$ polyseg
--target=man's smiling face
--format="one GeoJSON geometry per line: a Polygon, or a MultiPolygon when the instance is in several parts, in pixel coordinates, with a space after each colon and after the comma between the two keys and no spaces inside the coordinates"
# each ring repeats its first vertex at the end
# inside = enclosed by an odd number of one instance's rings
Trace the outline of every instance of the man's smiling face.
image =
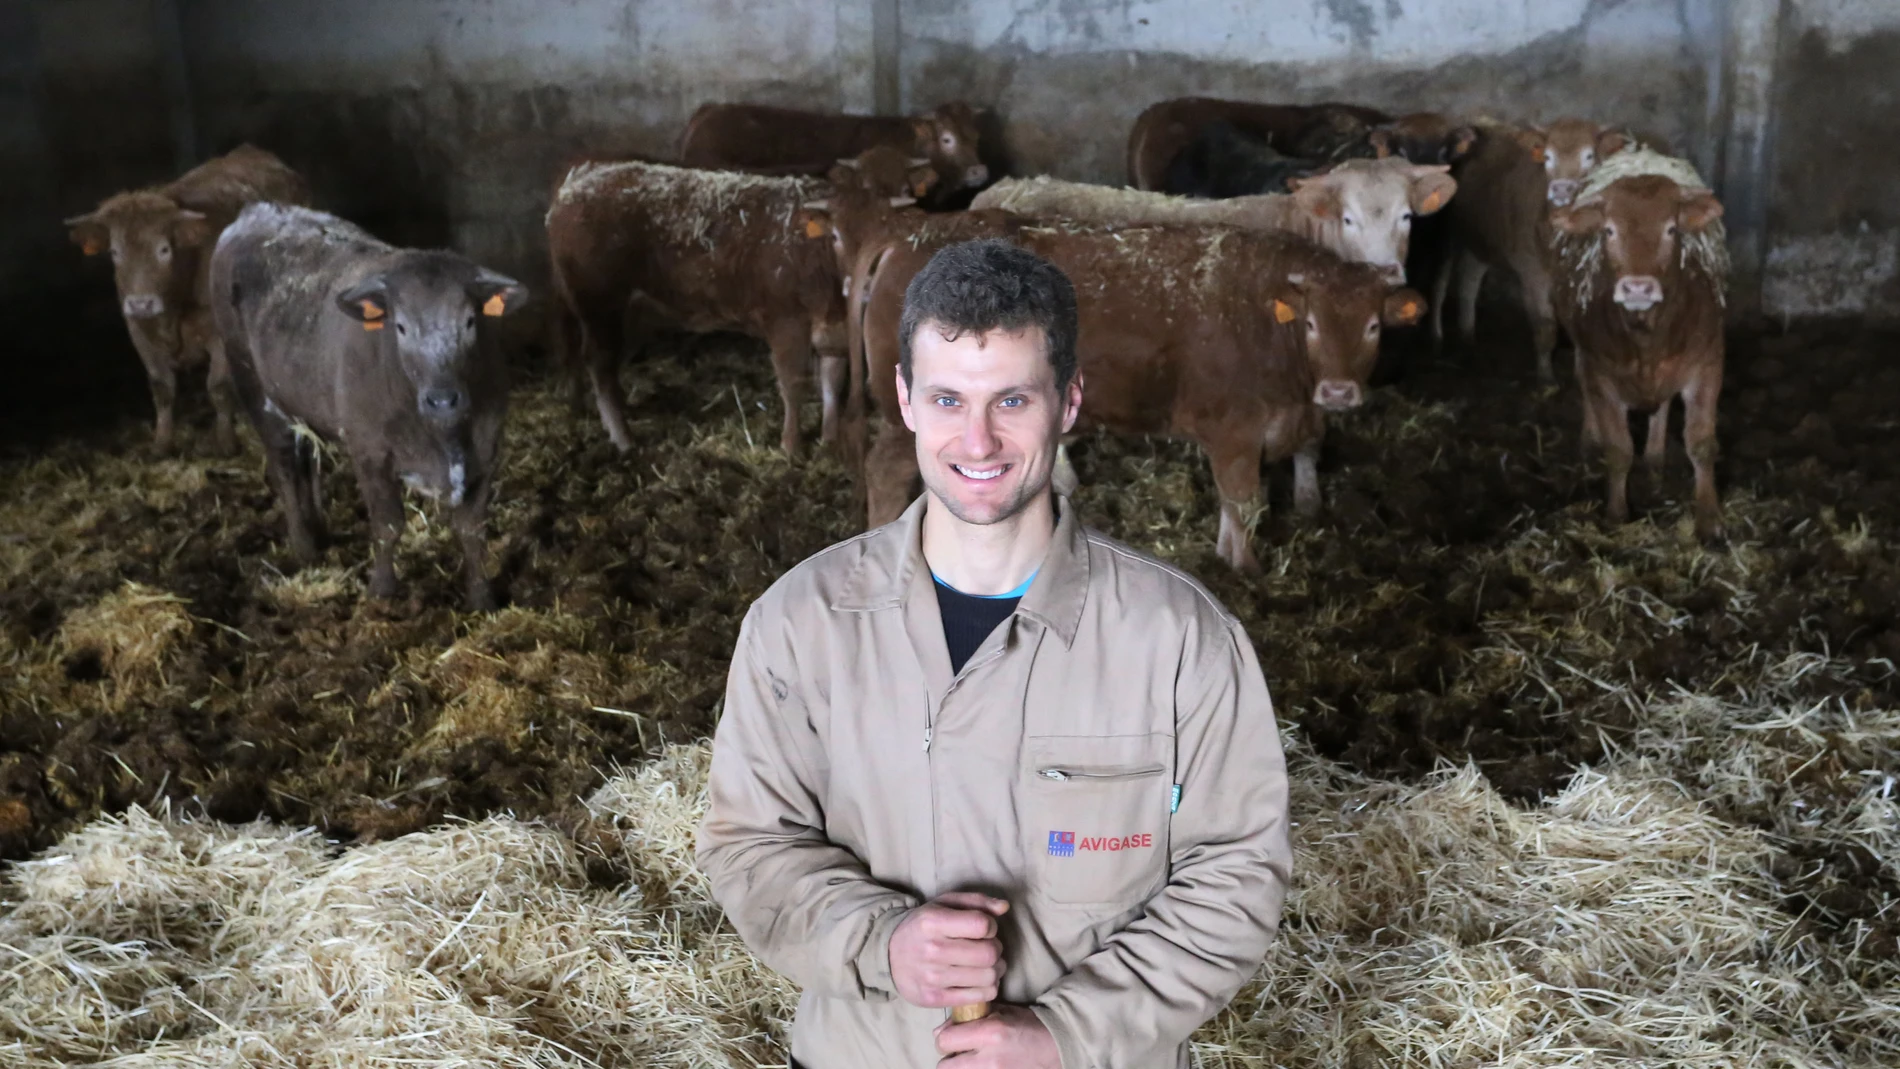
{"type": "Polygon", "coordinates": [[[994,330],[946,338],[937,323],[926,321],[919,325],[911,345],[912,381],[907,385],[898,371],[898,397],[906,425],[915,432],[918,464],[926,489],[959,520],[974,525],[991,525],[1014,517],[1049,486],[1061,435],[1073,427],[1081,400],[1080,374],[1059,390],[1040,327],[1013,332],[994,330]]]}

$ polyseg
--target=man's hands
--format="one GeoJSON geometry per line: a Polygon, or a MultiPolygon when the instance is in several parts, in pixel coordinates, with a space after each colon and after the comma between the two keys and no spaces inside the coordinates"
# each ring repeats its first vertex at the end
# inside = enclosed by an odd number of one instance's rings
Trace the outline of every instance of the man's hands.
{"type": "Polygon", "coordinates": [[[1062,1069],[1059,1049],[1046,1027],[1031,1009],[1017,1005],[993,1005],[989,1017],[961,1024],[946,1021],[936,1032],[938,1050],[946,1056],[937,1064],[944,1069],[1062,1069]]]}
{"type": "Polygon", "coordinates": [[[1004,967],[995,919],[1007,912],[1008,902],[975,892],[950,892],[911,910],[892,932],[889,948],[891,975],[899,995],[908,1003],[927,1008],[944,1008],[996,1000],[1004,967]]]}

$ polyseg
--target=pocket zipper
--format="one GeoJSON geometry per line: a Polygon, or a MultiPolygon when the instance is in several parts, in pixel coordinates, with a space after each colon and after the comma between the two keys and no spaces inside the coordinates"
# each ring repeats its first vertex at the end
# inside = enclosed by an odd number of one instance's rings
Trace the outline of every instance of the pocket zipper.
{"type": "Polygon", "coordinates": [[[1097,770],[1051,767],[1039,769],[1037,774],[1042,778],[1054,781],[1065,781],[1073,779],[1106,780],[1120,780],[1138,778],[1158,774],[1165,771],[1160,765],[1145,768],[1129,770],[1097,770]]]}

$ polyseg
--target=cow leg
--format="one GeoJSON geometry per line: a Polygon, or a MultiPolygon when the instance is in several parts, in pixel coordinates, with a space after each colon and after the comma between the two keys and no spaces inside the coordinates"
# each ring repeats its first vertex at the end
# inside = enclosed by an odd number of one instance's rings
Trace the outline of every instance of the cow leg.
{"type": "Polygon", "coordinates": [[[848,366],[846,358],[841,355],[826,353],[820,355],[820,380],[823,414],[822,418],[821,441],[829,445],[838,445],[840,440],[840,414],[845,393],[848,366]]]}
{"type": "Polygon", "coordinates": [[[353,460],[360,492],[366,507],[374,547],[368,589],[371,598],[386,599],[394,597],[398,589],[393,566],[393,556],[405,523],[401,484],[386,458],[358,457],[353,460]]]}
{"type": "Polygon", "coordinates": [[[914,436],[908,428],[897,424],[885,424],[880,427],[873,445],[866,459],[864,476],[866,488],[867,528],[874,528],[896,520],[912,500],[914,486],[919,474],[916,460],[914,436]]]}
{"type": "Polygon", "coordinates": [[[1682,393],[1685,411],[1684,430],[1685,445],[1694,467],[1696,533],[1703,541],[1715,541],[1724,537],[1725,529],[1715,483],[1714,471],[1718,448],[1715,432],[1717,404],[1722,384],[1723,368],[1718,362],[1692,376],[1682,393]]]}
{"type": "Polygon", "coordinates": [[[1643,458],[1644,464],[1657,486],[1665,468],[1667,448],[1667,438],[1671,401],[1666,401],[1648,416],[1647,437],[1643,458]]]}
{"type": "Polygon", "coordinates": [[[1606,518],[1611,524],[1627,523],[1629,516],[1627,489],[1628,477],[1634,461],[1634,448],[1628,425],[1628,406],[1615,396],[1607,383],[1593,381],[1584,384],[1585,391],[1595,408],[1594,418],[1606,465],[1606,518]]]}
{"type": "Polygon", "coordinates": [[[1467,250],[1461,250],[1457,266],[1458,326],[1460,340],[1469,343],[1475,340],[1476,309],[1483,280],[1489,269],[1485,263],[1467,250]]]}
{"type": "Polygon", "coordinates": [[[497,606],[487,574],[487,544],[485,522],[492,493],[492,478],[483,478],[474,492],[453,509],[451,522],[461,544],[463,553],[466,602],[468,609],[475,612],[490,612],[497,606]]]}
{"type": "Polygon", "coordinates": [[[809,324],[795,321],[775,328],[768,340],[784,411],[781,446],[788,455],[797,456],[803,444],[799,426],[800,405],[804,396],[812,353],[809,324]]]}
{"type": "Polygon", "coordinates": [[[1208,451],[1215,483],[1221,499],[1217,553],[1235,569],[1245,573],[1257,573],[1261,568],[1251,548],[1251,536],[1262,506],[1260,486],[1261,449],[1258,436],[1246,437],[1234,435],[1235,441],[1209,446],[1208,451]]]}
{"type": "Polygon", "coordinates": [[[1315,439],[1298,448],[1293,458],[1295,485],[1295,513],[1300,519],[1308,521],[1316,519],[1322,507],[1322,500],[1317,473],[1317,466],[1321,445],[1320,439],[1315,439]]]}
{"type": "Polygon", "coordinates": [[[625,415],[625,396],[618,379],[624,338],[624,329],[620,314],[617,310],[613,316],[582,317],[580,322],[581,348],[594,391],[597,407],[602,424],[616,448],[623,453],[631,448],[632,442],[625,415]]]}
{"type": "Polygon", "coordinates": [[[1551,303],[1551,279],[1541,267],[1520,272],[1525,308],[1531,323],[1537,375],[1540,383],[1548,384],[1556,382],[1552,363],[1557,337],[1557,326],[1551,303]]]}
{"type": "Polygon", "coordinates": [[[1586,375],[1586,356],[1579,347],[1575,352],[1574,371],[1580,385],[1579,396],[1582,418],[1580,438],[1580,448],[1585,458],[1594,450],[1601,446],[1602,438],[1597,423],[1597,407],[1589,385],[1593,380],[1586,375]]]}
{"type": "Polygon", "coordinates": [[[304,445],[282,416],[254,409],[254,423],[261,441],[268,471],[284,511],[288,538],[293,556],[303,565],[314,563],[318,557],[319,531],[313,507],[312,474],[302,452],[304,445]]]}
{"type": "Polygon", "coordinates": [[[154,439],[154,449],[163,456],[172,452],[174,438],[174,410],[176,391],[176,373],[169,364],[148,367],[148,384],[156,415],[154,439]]]}
{"type": "Polygon", "coordinates": [[[1453,276],[1457,273],[1457,267],[1462,251],[1457,245],[1448,247],[1446,258],[1441,262],[1433,281],[1431,301],[1431,339],[1434,356],[1442,351],[1444,339],[1444,309],[1453,276]]]}
{"type": "Polygon", "coordinates": [[[221,455],[230,456],[237,452],[237,442],[234,427],[234,415],[237,405],[225,343],[214,331],[207,343],[208,365],[207,386],[215,411],[216,445],[221,455]]]}

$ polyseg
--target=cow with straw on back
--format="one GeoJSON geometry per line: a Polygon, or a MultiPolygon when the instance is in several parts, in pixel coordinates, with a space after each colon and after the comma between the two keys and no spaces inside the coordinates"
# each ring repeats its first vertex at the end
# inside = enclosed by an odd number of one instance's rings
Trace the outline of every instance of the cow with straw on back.
{"type": "Polygon", "coordinates": [[[1680,395],[1684,405],[1684,442],[1695,471],[1694,514],[1697,535],[1706,541],[1721,538],[1724,528],[1714,479],[1716,410],[1724,372],[1724,293],[1728,264],[1721,204],[1687,161],[1636,148],[1606,160],[1583,182],[1572,202],[1551,212],[1554,309],[1575,343],[1583,407],[1583,443],[1602,447],[1608,471],[1606,515],[1615,524],[1628,519],[1627,481],[1634,455],[1627,417],[1632,411],[1649,413],[1645,464],[1659,477],[1663,467],[1670,405],[1680,395]]]}

